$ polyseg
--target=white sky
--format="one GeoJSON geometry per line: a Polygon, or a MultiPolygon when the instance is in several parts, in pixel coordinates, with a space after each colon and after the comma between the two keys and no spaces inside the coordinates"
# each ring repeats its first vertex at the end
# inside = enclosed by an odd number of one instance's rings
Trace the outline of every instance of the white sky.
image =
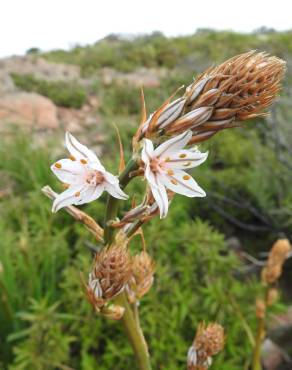
{"type": "Polygon", "coordinates": [[[193,34],[197,28],[204,28],[225,29],[249,32],[264,25],[279,30],[292,29],[292,0],[151,0],[20,0],[0,0],[0,57],[16,54],[22,54],[31,47],[38,47],[44,50],[59,48],[66,49],[76,44],[89,44],[94,42],[110,33],[124,33],[128,34],[147,33],[158,30],[168,35],[193,34]]]}

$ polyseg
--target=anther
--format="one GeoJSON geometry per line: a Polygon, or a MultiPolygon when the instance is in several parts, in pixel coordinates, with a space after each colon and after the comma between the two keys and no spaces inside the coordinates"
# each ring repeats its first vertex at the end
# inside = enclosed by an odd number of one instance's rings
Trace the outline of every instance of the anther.
{"type": "Polygon", "coordinates": [[[61,164],[57,162],[56,164],[55,162],[55,167],[59,169],[63,168],[62,167],[62,165],[61,164]]]}
{"type": "Polygon", "coordinates": [[[75,197],[79,197],[80,196],[80,192],[78,190],[75,194],[75,197]]]}
{"type": "Polygon", "coordinates": [[[178,183],[176,180],[172,179],[171,182],[175,185],[179,184],[178,183]]]}
{"type": "Polygon", "coordinates": [[[174,175],[174,171],[170,169],[168,169],[167,172],[167,174],[171,176],[174,175]]]}
{"type": "Polygon", "coordinates": [[[182,165],[186,167],[191,165],[191,162],[187,162],[182,165]]]}
{"type": "Polygon", "coordinates": [[[188,175],[184,175],[183,178],[184,180],[188,180],[192,177],[188,175]]]}
{"type": "Polygon", "coordinates": [[[87,164],[87,160],[83,159],[80,159],[80,162],[83,164],[87,164]]]}
{"type": "Polygon", "coordinates": [[[183,153],[184,154],[180,154],[179,157],[181,158],[185,158],[187,155],[183,153]]]}
{"type": "Polygon", "coordinates": [[[76,161],[76,158],[72,155],[70,155],[69,158],[70,160],[75,161],[76,161]]]}

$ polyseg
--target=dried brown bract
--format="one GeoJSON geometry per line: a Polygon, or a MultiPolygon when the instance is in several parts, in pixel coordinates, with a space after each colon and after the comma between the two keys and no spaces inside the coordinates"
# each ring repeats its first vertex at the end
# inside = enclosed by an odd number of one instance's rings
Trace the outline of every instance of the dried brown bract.
{"type": "Polygon", "coordinates": [[[139,299],[147,293],[150,289],[153,283],[154,279],[155,265],[152,259],[146,251],[142,251],[142,252],[138,254],[133,257],[132,271],[132,275],[129,281],[128,286],[128,294],[131,301],[136,301],[134,300],[139,299]]]}
{"type": "Polygon", "coordinates": [[[212,323],[207,326],[203,323],[199,325],[193,344],[190,348],[188,352],[188,370],[207,370],[211,363],[211,358],[222,350],[224,346],[225,341],[224,330],[222,326],[216,323],[212,323]]]}
{"type": "Polygon", "coordinates": [[[96,309],[100,309],[102,307],[110,300],[123,291],[131,276],[132,263],[130,255],[125,244],[114,244],[114,245],[104,248],[101,252],[96,255],[91,273],[89,275],[89,280],[87,288],[87,294],[91,303],[96,309]]]}
{"type": "Polygon", "coordinates": [[[255,51],[251,51],[231,58],[219,66],[210,68],[196,78],[194,82],[186,88],[185,94],[180,98],[172,102],[167,101],[139,127],[139,138],[163,135],[175,136],[187,130],[192,130],[193,136],[189,144],[201,142],[208,139],[222,129],[238,126],[238,122],[264,115],[262,111],[273,103],[281,87],[281,81],[285,72],[285,62],[277,57],[255,51]]]}
{"type": "Polygon", "coordinates": [[[268,260],[266,265],[262,271],[262,279],[264,283],[269,284],[273,284],[278,280],[282,273],[282,269],[283,265],[289,254],[291,250],[291,245],[287,239],[279,239],[273,246],[270,252],[268,260]]]}

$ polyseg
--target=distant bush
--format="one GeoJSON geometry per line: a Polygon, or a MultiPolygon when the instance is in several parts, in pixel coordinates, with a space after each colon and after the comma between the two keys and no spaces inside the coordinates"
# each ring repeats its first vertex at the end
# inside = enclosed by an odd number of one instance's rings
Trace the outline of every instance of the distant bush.
{"type": "Polygon", "coordinates": [[[56,105],[64,107],[69,107],[78,109],[82,107],[86,100],[86,92],[84,88],[76,83],[72,82],[58,81],[50,81],[39,79],[30,74],[25,75],[21,75],[13,73],[11,76],[16,86],[26,91],[35,92],[47,97],[55,103],[56,105]]]}
{"type": "MultiPolygon", "coordinates": [[[[78,46],[68,51],[60,50],[55,50],[41,55],[47,59],[54,62],[73,64],[79,65],[84,76],[96,73],[101,67],[110,67],[124,72],[128,72],[142,67],[151,68],[164,67],[170,69],[182,64],[185,59],[192,55],[194,56],[194,62],[199,61],[203,62],[206,66],[223,60],[236,54],[252,49],[264,50],[275,54],[281,57],[292,51],[292,42],[291,31],[275,33],[256,34],[244,34],[228,31],[217,32],[210,29],[199,31],[193,35],[168,38],[158,32],[148,35],[134,37],[130,39],[120,36],[109,37],[99,41],[94,45],[82,47],[78,46]]],[[[195,62],[192,68],[197,69],[195,62]]]]}

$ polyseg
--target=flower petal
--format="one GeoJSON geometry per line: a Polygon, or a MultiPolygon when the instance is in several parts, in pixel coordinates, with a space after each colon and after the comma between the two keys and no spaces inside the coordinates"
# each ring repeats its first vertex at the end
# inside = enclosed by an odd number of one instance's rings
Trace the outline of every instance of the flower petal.
{"type": "Polygon", "coordinates": [[[203,153],[198,150],[181,150],[168,156],[167,160],[166,161],[166,165],[168,168],[177,169],[186,169],[193,168],[198,166],[206,160],[208,156],[208,152],[203,153]]]}
{"type": "Polygon", "coordinates": [[[204,191],[191,176],[184,171],[180,170],[174,170],[173,176],[166,173],[160,173],[158,176],[160,182],[169,189],[174,192],[189,197],[204,197],[207,195],[204,191]]]}
{"type": "Polygon", "coordinates": [[[191,131],[187,131],[173,138],[166,141],[160,145],[155,149],[154,154],[157,157],[163,158],[182,149],[190,140],[192,136],[192,132],[191,131]]]}
{"type": "Polygon", "coordinates": [[[144,139],[143,143],[143,147],[141,155],[141,157],[144,163],[147,164],[149,162],[153,155],[154,151],[154,149],[152,141],[148,139],[144,139]]]}
{"type": "Polygon", "coordinates": [[[157,185],[153,186],[150,184],[151,191],[154,198],[159,208],[160,212],[160,218],[165,218],[167,214],[168,210],[168,199],[166,190],[162,183],[157,179],[156,180],[156,184],[157,185]]]}
{"type": "Polygon", "coordinates": [[[84,176],[86,169],[84,165],[83,165],[78,161],[73,161],[70,159],[63,159],[58,161],[51,166],[51,169],[56,176],[57,176],[59,180],[65,183],[72,184],[78,184],[84,182],[84,176]]]}
{"type": "Polygon", "coordinates": [[[80,196],[79,196],[74,204],[77,205],[79,205],[91,202],[99,198],[105,189],[105,187],[104,183],[96,186],[90,186],[85,189],[81,192],[80,191],[80,196]]]}
{"type": "Polygon", "coordinates": [[[71,155],[77,159],[88,159],[89,161],[98,163],[100,166],[100,162],[99,160],[92,150],[88,149],[85,145],[81,144],[75,137],[68,132],[66,132],[65,139],[65,141],[67,148],[71,155]]]}
{"type": "Polygon", "coordinates": [[[58,195],[55,199],[53,203],[52,210],[53,213],[55,213],[62,208],[70,205],[75,204],[76,198],[76,193],[80,192],[82,189],[79,184],[79,186],[75,185],[70,187],[66,190],[58,195]]]}
{"type": "Polygon", "coordinates": [[[151,170],[151,169],[149,162],[146,166],[144,176],[145,174],[145,177],[148,182],[151,186],[157,187],[157,182],[155,176],[156,176],[151,170]]]}
{"type": "Polygon", "coordinates": [[[115,176],[112,174],[106,171],[105,171],[103,175],[104,175],[106,181],[110,183],[111,184],[118,184],[119,182],[119,180],[117,176],[115,176]]]}
{"type": "Polygon", "coordinates": [[[105,190],[112,196],[118,199],[120,199],[124,200],[128,199],[128,195],[123,192],[118,183],[114,184],[113,184],[106,182],[105,183],[105,190]]]}

